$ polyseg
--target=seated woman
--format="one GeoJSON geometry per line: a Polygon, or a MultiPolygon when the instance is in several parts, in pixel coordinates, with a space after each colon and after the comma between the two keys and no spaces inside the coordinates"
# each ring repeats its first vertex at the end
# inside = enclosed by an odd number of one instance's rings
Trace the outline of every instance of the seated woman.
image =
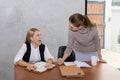
{"type": "Polygon", "coordinates": [[[54,58],[53,57],[50,53],[46,45],[43,44],[41,40],[41,35],[40,30],[35,28],[32,28],[27,32],[26,39],[25,43],[24,43],[19,51],[16,56],[14,60],[14,64],[22,66],[24,66],[29,70],[35,70],[36,68],[37,67],[33,64],[40,61],[46,61],[46,66],[44,66],[48,69],[50,69],[52,67],[52,63],[54,58]]]}

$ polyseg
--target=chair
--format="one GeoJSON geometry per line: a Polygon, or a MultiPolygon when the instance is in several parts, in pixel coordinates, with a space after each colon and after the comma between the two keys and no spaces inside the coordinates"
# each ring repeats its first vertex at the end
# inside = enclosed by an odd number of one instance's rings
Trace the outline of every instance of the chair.
{"type": "MultiPolygon", "coordinates": [[[[58,50],[58,58],[62,58],[65,50],[66,48],[66,46],[60,46],[58,50]]],[[[66,62],[70,62],[75,61],[75,54],[73,50],[71,54],[69,55],[71,56],[67,56],[69,57],[64,61],[66,62]]]]}

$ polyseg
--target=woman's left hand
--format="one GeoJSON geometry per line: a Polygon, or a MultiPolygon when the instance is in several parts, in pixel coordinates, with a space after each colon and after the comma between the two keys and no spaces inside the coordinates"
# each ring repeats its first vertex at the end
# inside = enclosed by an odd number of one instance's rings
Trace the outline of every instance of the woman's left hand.
{"type": "Polygon", "coordinates": [[[47,62],[45,67],[48,69],[52,69],[52,64],[47,62]]]}

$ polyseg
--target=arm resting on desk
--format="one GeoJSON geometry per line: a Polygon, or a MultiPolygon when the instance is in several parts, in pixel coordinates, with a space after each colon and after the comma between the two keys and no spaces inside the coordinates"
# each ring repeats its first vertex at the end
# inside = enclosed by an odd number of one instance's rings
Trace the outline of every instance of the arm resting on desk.
{"type": "Polygon", "coordinates": [[[53,59],[51,58],[49,58],[46,63],[46,66],[44,66],[48,69],[51,69],[52,67],[53,59]]]}
{"type": "Polygon", "coordinates": [[[99,61],[105,63],[106,61],[102,59],[101,50],[96,51],[98,52],[98,55],[99,61]]]}
{"type": "Polygon", "coordinates": [[[37,67],[33,64],[28,63],[22,60],[20,60],[16,62],[16,65],[24,66],[30,71],[31,70],[35,70],[36,68],[37,67]]]}

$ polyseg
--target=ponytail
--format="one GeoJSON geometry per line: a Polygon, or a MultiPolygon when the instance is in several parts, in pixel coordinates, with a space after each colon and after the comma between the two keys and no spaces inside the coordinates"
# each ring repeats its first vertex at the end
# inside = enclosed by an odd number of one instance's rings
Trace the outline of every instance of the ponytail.
{"type": "Polygon", "coordinates": [[[86,14],[84,17],[85,20],[84,23],[86,29],[88,27],[91,28],[95,26],[90,20],[86,14]]]}

